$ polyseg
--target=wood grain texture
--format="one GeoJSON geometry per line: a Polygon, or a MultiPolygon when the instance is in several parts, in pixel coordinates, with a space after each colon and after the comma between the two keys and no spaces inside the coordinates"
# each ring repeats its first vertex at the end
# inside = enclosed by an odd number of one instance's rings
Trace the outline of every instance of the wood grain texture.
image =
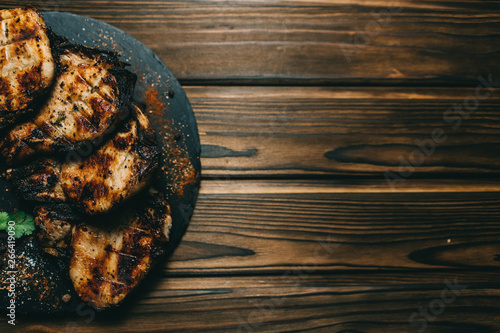
{"type": "MultiPolygon", "coordinates": [[[[60,320],[49,318],[28,318],[17,328],[19,332],[128,332],[308,332],[416,332],[423,328],[424,317],[418,313],[421,309],[428,314],[425,332],[497,332],[500,328],[499,304],[500,291],[498,282],[470,282],[471,275],[460,273],[438,273],[416,274],[409,285],[407,275],[395,273],[355,276],[342,274],[336,275],[313,275],[305,273],[301,276],[271,276],[219,278],[174,278],[162,279],[152,286],[142,288],[140,300],[127,304],[120,312],[108,313],[95,313],[82,306],[81,315],[73,315],[60,320]],[[446,302],[441,310],[439,305],[443,298],[446,302]],[[423,284],[418,279],[425,279],[429,283],[423,284]]],[[[6,328],[4,321],[0,326],[6,328]]]]}
{"type": "MultiPolygon", "coordinates": [[[[444,193],[431,191],[440,184],[421,186],[421,192],[382,192],[332,193],[314,193],[313,188],[322,188],[322,181],[309,181],[309,189],[303,193],[251,193],[203,194],[203,187],[187,234],[165,268],[171,275],[270,274],[302,266],[319,271],[400,269],[453,269],[457,268],[482,269],[500,269],[500,244],[498,240],[500,233],[500,187],[497,181],[496,191],[480,192],[467,190],[444,193]]],[[[259,185],[243,183],[240,185],[251,188],[259,185]]],[[[236,181],[226,188],[240,186],[236,181]]]]}
{"type": "Polygon", "coordinates": [[[268,179],[264,180],[246,179],[240,179],[235,181],[219,180],[202,181],[201,191],[200,193],[205,195],[220,194],[264,194],[268,195],[279,194],[311,194],[356,193],[431,193],[454,193],[458,192],[463,193],[500,192],[500,179],[458,179],[454,180],[446,179],[409,179],[394,186],[390,186],[385,180],[368,178],[358,179],[323,179],[320,181],[302,180],[298,179],[276,180],[268,179]]]}
{"type": "Polygon", "coordinates": [[[423,176],[453,178],[460,176],[475,177],[479,174],[499,175],[500,167],[498,153],[500,146],[500,88],[495,88],[489,98],[479,101],[476,110],[467,111],[464,106],[475,93],[475,88],[402,88],[279,87],[186,87],[186,91],[195,112],[201,136],[203,175],[207,178],[237,176],[346,176],[372,176],[383,180],[389,171],[404,179],[423,176]]]}
{"type": "Polygon", "coordinates": [[[183,83],[216,82],[220,84],[231,84],[235,82],[305,84],[381,83],[386,84],[474,84],[478,75],[499,72],[500,66],[497,60],[500,53],[500,3],[496,1],[481,2],[473,1],[397,1],[393,8],[392,1],[211,1],[158,1],[144,2],[135,0],[119,1],[0,1],[0,7],[15,7],[25,3],[37,4],[41,9],[68,11],[100,19],[130,33],[155,51],[183,83]]]}

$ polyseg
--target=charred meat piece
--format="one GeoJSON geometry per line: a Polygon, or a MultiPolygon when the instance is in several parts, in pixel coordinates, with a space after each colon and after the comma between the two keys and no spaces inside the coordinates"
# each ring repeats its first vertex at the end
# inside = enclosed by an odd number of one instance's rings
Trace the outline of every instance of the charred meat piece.
{"type": "Polygon", "coordinates": [[[108,308],[119,304],[146,275],[160,256],[164,253],[172,223],[169,205],[162,196],[157,195],[146,202],[145,206],[134,211],[127,210],[120,213],[116,220],[111,223],[84,223],[75,227],[72,240],[72,251],[69,274],[76,292],[84,302],[98,308],[108,308]]]}
{"type": "Polygon", "coordinates": [[[53,56],[49,37],[50,33],[40,13],[32,7],[20,8],[0,11],[1,28],[0,35],[0,129],[14,123],[24,115],[33,112],[35,106],[53,82],[55,74],[56,65],[53,56]]]}
{"type": "Polygon", "coordinates": [[[121,211],[90,219],[74,213],[67,206],[61,205],[42,206],[35,209],[39,241],[46,253],[69,260],[69,275],[76,291],[83,301],[97,308],[107,308],[119,304],[144,277],[150,270],[158,257],[164,253],[172,224],[170,209],[164,194],[153,190],[147,195],[121,211]]]}
{"type": "Polygon", "coordinates": [[[65,202],[74,206],[81,212],[92,215],[106,213],[122,202],[133,196],[145,188],[151,181],[159,162],[159,152],[154,133],[147,118],[138,107],[132,106],[131,117],[112,138],[88,157],[80,158],[77,154],[69,156],[69,161],[61,162],[54,159],[42,159],[17,169],[11,170],[9,176],[18,194],[24,199],[45,202],[65,202]]]}
{"type": "Polygon", "coordinates": [[[81,216],[74,211],[68,204],[54,204],[52,205],[42,206],[36,207],[34,212],[35,216],[35,223],[37,227],[36,236],[42,249],[49,254],[55,257],[62,257],[67,256],[70,248],[73,229],[77,222],[81,222],[81,216]]]}
{"type": "Polygon", "coordinates": [[[121,131],[102,147],[88,157],[81,160],[76,160],[63,164],[60,177],[63,190],[70,201],[82,211],[88,214],[97,214],[109,211],[116,205],[140,192],[150,183],[159,163],[159,152],[154,132],[147,118],[135,104],[132,108],[132,116],[121,131]]]}
{"type": "Polygon", "coordinates": [[[20,124],[8,132],[6,136],[0,144],[0,152],[5,157],[7,164],[12,165],[24,160],[31,156],[42,153],[60,153],[77,149],[84,145],[95,142],[111,131],[121,116],[122,106],[130,101],[136,80],[136,75],[124,69],[126,64],[118,60],[115,54],[108,52],[67,43],[61,43],[58,48],[60,69],[47,99],[35,117],[30,121],[20,124]]]}
{"type": "Polygon", "coordinates": [[[40,159],[32,163],[18,169],[8,170],[7,179],[12,181],[18,195],[26,200],[44,202],[66,202],[66,196],[61,185],[60,178],[61,163],[54,159],[45,158],[47,159],[40,159]]]}

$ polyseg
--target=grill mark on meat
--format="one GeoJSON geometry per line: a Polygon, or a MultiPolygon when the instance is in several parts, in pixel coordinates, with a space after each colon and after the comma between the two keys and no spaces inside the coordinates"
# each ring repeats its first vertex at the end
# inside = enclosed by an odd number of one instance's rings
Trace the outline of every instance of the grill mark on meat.
{"type": "Polygon", "coordinates": [[[81,162],[80,169],[83,170],[90,168],[94,166],[98,166],[99,168],[97,171],[100,173],[95,176],[102,176],[106,175],[109,171],[114,158],[111,156],[99,150],[99,151],[91,155],[86,159],[81,162]]]}
{"type": "MultiPolygon", "coordinates": [[[[25,135],[19,126],[10,131],[6,137],[0,144],[0,149],[10,166],[20,162],[36,153],[61,153],[76,149],[86,142],[99,141],[101,135],[105,135],[108,128],[119,121],[123,106],[130,101],[136,76],[122,68],[126,65],[119,61],[114,54],[67,43],[60,51],[61,70],[51,94],[38,114],[31,123],[41,129],[45,136],[39,140],[35,140],[29,135],[25,135]],[[30,149],[17,149],[21,146],[26,146],[30,149]],[[20,137],[24,144],[19,144],[20,137]]],[[[44,80],[37,80],[35,75],[42,72],[41,68],[37,72],[24,75],[23,86],[27,86],[26,91],[31,91],[35,86],[42,84],[44,80]]]]}
{"type": "Polygon", "coordinates": [[[55,74],[55,62],[49,38],[52,36],[39,12],[30,7],[24,7],[15,11],[9,10],[0,11],[0,15],[3,19],[0,34],[0,76],[4,82],[2,84],[3,88],[0,92],[0,128],[13,124],[24,115],[35,111],[35,106],[42,102],[42,98],[53,82],[55,74]]]}
{"type": "Polygon", "coordinates": [[[89,200],[95,203],[96,199],[104,198],[108,195],[109,191],[107,187],[101,182],[96,181],[92,181],[83,185],[81,192],[81,195],[78,201],[85,200],[89,200]]]}
{"type": "Polygon", "coordinates": [[[15,25],[8,30],[11,35],[16,35],[19,37],[6,42],[1,43],[0,46],[5,46],[15,44],[21,44],[36,37],[40,27],[40,25],[36,24],[36,25],[26,30],[24,29],[16,29],[15,25]]]}
{"type": "Polygon", "coordinates": [[[41,65],[39,65],[34,67],[29,71],[22,73],[18,74],[18,76],[17,76],[20,87],[28,92],[28,96],[29,95],[31,91],[35,91],[38,87],[39,89],[43,82],[41,71],[41,65]]]}
{"type": "Polygon", "coordinates": [[[31,40],[35,39],[35,41],[40,42],[37,39],[40,39],[39,30],[35,30],[34,33],[28,36],[24,36],[21,38],[10,41],[3,44],[0,41],[0,47],[6,47],[11,46],[10,50],[13,50],[13,54],[18,55],[22,54],[19,52],[23,49],[19,48],[22,46],[26,46],[27,42],[31,41],[31,40]]]}
{"type": "Polygon", "coordinates": [[[92,87],[81,75],[76,75],[76,82],[87,85],[87,86],[92,87]]]}
{"type": "MultiPolygon", "coordinates": [[[[118,84],[116,79],[115,76],[108,72],[107,73],[107,74],[101,78],[100,82],[99,82],[95,85],[91,83],[86,79],[84,78],[82,74],[78,75],[78,78],[82,80],[82,83],[87,85],[87,86],[91,88],[92,93],[95,93],[99,95],[102,99],[110,104],[112,104],[116,102],[116,100],[113,96],[105,94],[101,92],[101,88],[99,87],[99,83],[102,82],[107,85],[108,85],[113,88],[112,89],[114,93],[115,96],[117,92],[116,88],[117,84],[118,84]]],[[[98,71],[102,73],[102,70],[98,71]]]]}
{"type": "Polygon", "coordinates": [[[40,44],[31,38],[25,40],[17,41],[7,45],[3,46],[5,51],[4,58],[5,56],[4,62],[7,61],[17,60],[22,62],[18,62],[16,66],[13,70],[14,73],[27,70],[32,68],[36,62],[39,62],[43,56],[40,49],[36,51],[32,49],[36,49],[35,45],[40,44]],[[21,61],[20,56],[24,54],[25,56],[25,61],[21,61]]]}
{"type": "Polygon", "coordinates": [[[134,271],[139,261],[138,257],[131,255],[120,255],[119,258],[117,268],[118,266],[118,273],[116,282],[121,282],[125,284],[132,282],[135,275],[137,275],[134,271]]]}
{"type": "Polygon", "coordinates": [[[133,140],[132,140],[131,136],[121,136],[113,138],[112,142],[114,147],[119,150],[121,150],[125,149],[131,145],[133,140]]]}
{"type": "Polygon", "coordinates": [[[0,95],[10,95],[11,92],[10,85],[7,80],[1,77],[0,78],[0,95]]]}
{"type": "Polygon", "coordinates": [[[35,37],[39,30],[44,28],[40,24],[35,21],[31,15],[31,14],[26,13],[11,19],[3,20],[2,28],[6,27],[3,33],[5,37],[0,39],[0,46],[4,46],[12,44],[12,43],[25,41],[35,37]],[[22,17],[23,21],[23,28],[19,28],[19,23],[22,17]]]}
{"type": "Polygon", "coordinates": [[[45,135],[53,136],[56,132],[56,130],[53,126],[46,122],[42,122],[38,127],[37,131],[38,133],[38,138],[41,139],[45,137],[45,135]]]}
{"type": "MultiPolygon", "coordinates": [[[[105,116],[104,112],[96,116],[93,112],[91,116],[86,112],[85,107],[87,104],[85,97],[86,93],[82,91],[79,87],[70,83],[69,92],[62,90],[61,92],[62,98],[74,103],[72,109],[75,113],[74,118],[76,126],[76,131],[80,136],[84,137],[86,133],[92,133],[96,134],[102,131],[99,130],[100,120],[96,118],[99,116],[105,116]],[[76,100],[74,98],[74,96],[80,97],[76,100]],[[78,108],[77,101],[80,106],[78,108]]],[[[79,83],[87,87],[90,95],[94,88],[79,74],[74,75],[75,83],[79,83]]],[[[65,128],[62,127],[56,130],[57,135],[61,140],[71,142],[65,138],[67,137],[65,128]]],[[[75,72],[74,68],[70,71],[68,67],[65,74],[68,75],[73,76],[75,72]]],[[[110,115],[117,113],[111,109],[117,105],[112,106],[110,105],[108,109],[110,115]]],[[[71,78],[68,79],[71,83],[71,78]]],[[[62,80],[61,84],[65,82],[62,80]]]]}
{"type": "Polygon", "coordinates": [[[85,116],[80,115],[76,115],[75,117],[77,128],[77,132],[91,132],[96,133],[97,131],[96,127],[92,124],[92,122],[88,120],[85,116]]]}
{"type": "Polygon", "coordinates": [[[56,160],[48,159],[37,161],[23,168],[12,170],[8,173],[8,178],[16,189],[18,195],[27,200],[32,200],[44,202],[64,202],[66,199],[59,179],[61,170],[60,165],[56,160]]]}
{"type": "MultiPolygon", "coordinates": [[[[111,73],[108,73],[108,75],[104,77],[103,77],[101,81],[106,84],[111,84],[111,86],[114,86],[114,84],[116,81],[116,80],[115,76],[111,75],[111,73]]],[[[99,86],[97,92],[101,95],[101,97],[109,101],[110,103],[114,101],[111,99],[110,98],[111,96],[105,94],[101,94],[100,91],[99,86]]]]}
{"type": "Polygon", "coordinates": [[[106,101],[102,98],[103,97],[99,98],[94,97],[90,99],[90,103],[91,107],[94,112],[93,116],[92,117],[92,122],[98,126],[102,117],[102,113],[103,114],[109,113],[111,108],[110,104],[105,102],[106,101]]]}
{"type": "MultiPolygon", "coordinates": [[[[26,200],[36,200],[49,201],[53,198],[67,202],[86,214],[95,215],[106,213],[143,190],[151,181],[159,162],[159,152],[154,139],[154,133],[147,118],[140,109],[134,106],[128,120],[115,134],[98,149],[84,159],[65,162],[44,159],[13,170],[8,177],[13,181],[14,187],[19,195],[26,200]],[[46,186],[38,188],[35,184],[42,181],[46,186]],[[50,183],[47,183],[48,176],[53,176],[50,183]]],[[[21,147],[18,149],[29,149],[29,147],[21,147]]]]}

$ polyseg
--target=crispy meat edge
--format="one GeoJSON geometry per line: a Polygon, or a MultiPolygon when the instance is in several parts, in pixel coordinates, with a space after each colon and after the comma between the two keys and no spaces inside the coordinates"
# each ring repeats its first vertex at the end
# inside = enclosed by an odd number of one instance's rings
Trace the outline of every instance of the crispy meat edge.
{"type": "Polygon", "coordinates": [[[36,91],[32,94],[33,98],[28,107],[20,111],[8,113],[4,115],[0,119],[0,129],[7,134],[7,130],[21,122],[26,120],[33,116],[36,112],[43,104],[48,94],[47,94],[52,88],[56,78],[60,70],[60,63],[59,59],[61,47],[67,40],[66,38],[55,34],[52,30],[46,23],[41,12],[32,6],[28,5],[21,8],[26,10],[29,9],[34,10],[42,19],[44,24],[44,28],[49,39],[51,51],[55,64],[55,69],[54,78],[49,86],[44,89],[36,91]]]}

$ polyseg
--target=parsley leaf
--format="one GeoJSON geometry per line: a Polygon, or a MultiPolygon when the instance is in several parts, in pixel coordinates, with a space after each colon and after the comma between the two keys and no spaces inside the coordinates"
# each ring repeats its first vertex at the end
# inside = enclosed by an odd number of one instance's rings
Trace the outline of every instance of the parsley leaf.
{"type": "Polygon", "coordinates": [[[7,228],[7,224],[9,220],[9,214],[5,212],[0,212],[0,229],[6,230],[5,229],[7,228]]]}
{"type": "Polygon", "coordinates": [[[25,235],[31,235],[35,229],[35,225],[34,222],[33,217],[29,215],[22,211],[19,211],[15,213],[9,214],[5,212],[0,212],[0,230],[4,230],[8,232],[8,221],[15,221],[14,228],[14,237],[19,238],[25,235]]]}

